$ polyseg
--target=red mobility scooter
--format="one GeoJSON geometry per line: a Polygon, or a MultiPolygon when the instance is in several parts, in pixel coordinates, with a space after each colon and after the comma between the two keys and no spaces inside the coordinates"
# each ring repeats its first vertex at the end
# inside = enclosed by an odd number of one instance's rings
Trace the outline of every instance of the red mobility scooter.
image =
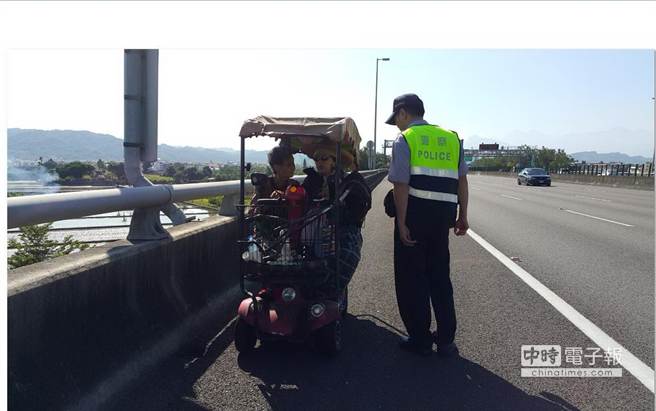
{"type": "MultiPolygon", "coordinates": [[[[349,190],[340,190],[340,182],[338,177],[335,183],[335,200],[309,199],[301,185],[289,185],[281,199],[262,198],[248,206],[243,203],[239,205],[240,245],[240,284],[245,297],[239,306],[235,334],[235,347],[241,353],[253,351],[258,341],[281,340],[302,343],[309,341],[317,351],[327,354],[337,353],[342,347],[342,321],[347,311],[348,297],[346,284],[340,284],[339,267],[336,257],[339,253],[340,207],[349,190]]],[[[251,168],[244,161],[245,143],[248,138],[262,136],[278,139],[295,153],[313,154],[317,144],[334,146],[337,171],[352,164],[357,157],[360,138],[356,125],[351,118],[274,118],[261,116],[244,123],[241,130],[241,199],[246,193],[245,174],[251,168]]],[[[265,183],[268,177],[253,173],[251,183],[254,188],[265,183]]]]}

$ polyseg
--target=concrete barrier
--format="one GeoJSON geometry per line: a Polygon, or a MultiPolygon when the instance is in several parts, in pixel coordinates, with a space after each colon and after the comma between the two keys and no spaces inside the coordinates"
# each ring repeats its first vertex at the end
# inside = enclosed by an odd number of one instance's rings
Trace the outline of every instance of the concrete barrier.
{"type": "MultiPolygon", "coordinates": [[[[202,222],[186,224],[169,229],[172,239],[138,244],[122,241],[10,271],[8,281],[8,351],[9,385],[8,397],[10,409],[56,409],[73,404],[106,380],[118,366],[137,361],[157,361],[142,356],[168,356],[188,339],[194,338],[193,325],[183,324],[218,298],[231,302],[234,309],[239,296],[235,286],[238,282],[237,225],[234,218],[212,217],[202,222]],[[147,353],[157,341],[170,337],[173,331],[172,343],[154,353],[147,353]],[[183,330],[192,334],[181,335],[183,330]]],[[[235,313],[218,312],[211,315],[217,322],[225,321],[235,313]]]]}
{"type": "MultiPolygon", "coordinates": [[[[629,188],[648,190],[654,190],[654,177],[638,176],[602,176],[570,174],[551,174],[552,181],[579,184],[606,186],[614,187],[629,188]]],[[[470,171],[470,174],[476,174],[498,176],[512,178],[517,178],[517,173],[501,172],[470,171]]]]}
{"type": "MultiPolygon", "coordinates": [[[[136,243],[123,240],[62,257],[9,271],[8,278],[8,399],[10,409],[94,409],[145,371],[191,341],[206,341],[233,318],[241,295],[238,285],[238,225],[235,218],[216,216],[201,222],[194,222],[170,228],[171,239],[136,243]]],[[[367,177],[367,182],[373,189],[387,174],[382,172],[367,177]]]]}

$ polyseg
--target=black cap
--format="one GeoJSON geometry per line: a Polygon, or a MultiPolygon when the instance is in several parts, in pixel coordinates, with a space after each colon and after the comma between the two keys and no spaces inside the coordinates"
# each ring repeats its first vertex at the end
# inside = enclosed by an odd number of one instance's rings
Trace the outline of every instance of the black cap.
{"type": "Polygon", "coordinates": [[[395,121],[394,118],[395,116],[401,108],[411,108],[420,115],[423,116],[424,112],[424,108],[422,100],[415,94],[404,94],[394,99],[393,106],[393,112],[386,121],[385,123],[391,125],[395,125],[395,121]]]}

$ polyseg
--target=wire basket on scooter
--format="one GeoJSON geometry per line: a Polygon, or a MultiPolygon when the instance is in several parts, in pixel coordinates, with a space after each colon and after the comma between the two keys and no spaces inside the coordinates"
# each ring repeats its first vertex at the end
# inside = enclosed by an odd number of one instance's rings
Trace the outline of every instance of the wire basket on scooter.
{"type": "Polygon", "coordinates": [[[247,264],[247,273],[251,276],[273,275],[277,274],[289,276],[297,273],[307,276],[310,272],[323,273],[327,267],[328,258],[334,256],[336,251],[335,236],[335,228],[330,217],[331,207],[313,208],[300,218],[289,220],[283,218],[285,205],[282,201],[275,209],[268,201],[266,205],[268,214],[260,213],[256,207],[254,215],[249,218],[247,240],[242,242],[246,245],[246,249],[242,254],[242,258],[247,264]]]}

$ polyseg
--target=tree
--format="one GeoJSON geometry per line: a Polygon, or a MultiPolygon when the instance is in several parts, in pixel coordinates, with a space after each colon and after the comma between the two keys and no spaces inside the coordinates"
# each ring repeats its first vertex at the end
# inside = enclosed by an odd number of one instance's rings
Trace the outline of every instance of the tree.
{"type": "Polygon", "coordinates": [[[184,170],[182,174],[183,178],[185,182],[192,182],[202,180],[203,176],[194,165],[185,169],[184,170]]]}
{"type": "Polygon", "coordinates": [[[96,164],[96,168],[99,170],[106,170],[106,166],[102,159],[99,159],[96,164]]]}
{"type": "Polygon", "coordinates": [[[77,161],[72,162],[63,164],[57,166],[56,170],[61,179],[64,179],[68,177],[77,178],[81,178],[85,175],[91,175],[95,171],[95,167],[90,164],[77,161]]]}
{"type": "Polygon", "coordinates": [[[48,231],[53,223],[39,225],[31,225],[20,227],[20,233],[17,239],[12,239],[8,241],[8,247],[17,250],[12,256],[8,258],[8,263],[11,268],[15,268],[43,261],[52,258],[68,254],[76,250],[83,250],[89,247],[88,245],[72,239],[72,236],[66,236],[60,244],[48,238],[48,231]]]}
{"type": "Polygon", "coordinates": [[[520,156],[518,160],[519,167],[520,169],[532,166],[534,158],[535,153],[535,149],[534,149],[527,145],[522,145],[517,148],[521,151],[520,156]]]}
{"type": "Polygon", "coordinates": [[[108,171],[114,175],[119,181],[123,182],[127,182],[127,178],[125,174],[124,166],[122,162],[110,162],[106,163],[107,172],[108,171]]]}
{"type": "Polygon", "coordinates": [[[48,171],[51,171],[56,170],[56,169],[58,165],[51,157],[49,160],[42,164],[48,171]]]}
{"type": "Polygon", "coordinates": [[[556,170],[568,167],[576,161],[571,156],[567,155],[565,151],[561,149],[558,149],[555,154],[555,156],[551,166],[553,170],[556,170]]]}
{"type": "Polygon", "coordinates": [[[375,158],[376,163],[374,168],[376,169],[380,168],[387,167],[389,162],[389,159],[385,154],[381,153],[376,153],[375,158]]]}
{"type": "Polygon", "coordinates": [[[361,148],[359,149],[358,162],[359,170],[369,170],[369,149],[365,148],[361,148]]]}
{"type": "Polygon", "coordinates": [[[554,161],[555,157],[556,150],[543,147],[536,151],[536,166],[543,168],[548,170],[552,162],[554,161]]]}
{"type": "Polygon", "coordinates": [[[169,177],[173,177],[175,176],[177,171],[176,169],[177,168],[172,165],[168,165],[165,170],[164,173],[165,176],[169,177]]]}
{"type": "Polygon", "coordinates": [[[202,175],[207,178],[211,177],[213,174],[213,173],[212,169],[208,166],[204,166],[202,169],[202,175]]]}

